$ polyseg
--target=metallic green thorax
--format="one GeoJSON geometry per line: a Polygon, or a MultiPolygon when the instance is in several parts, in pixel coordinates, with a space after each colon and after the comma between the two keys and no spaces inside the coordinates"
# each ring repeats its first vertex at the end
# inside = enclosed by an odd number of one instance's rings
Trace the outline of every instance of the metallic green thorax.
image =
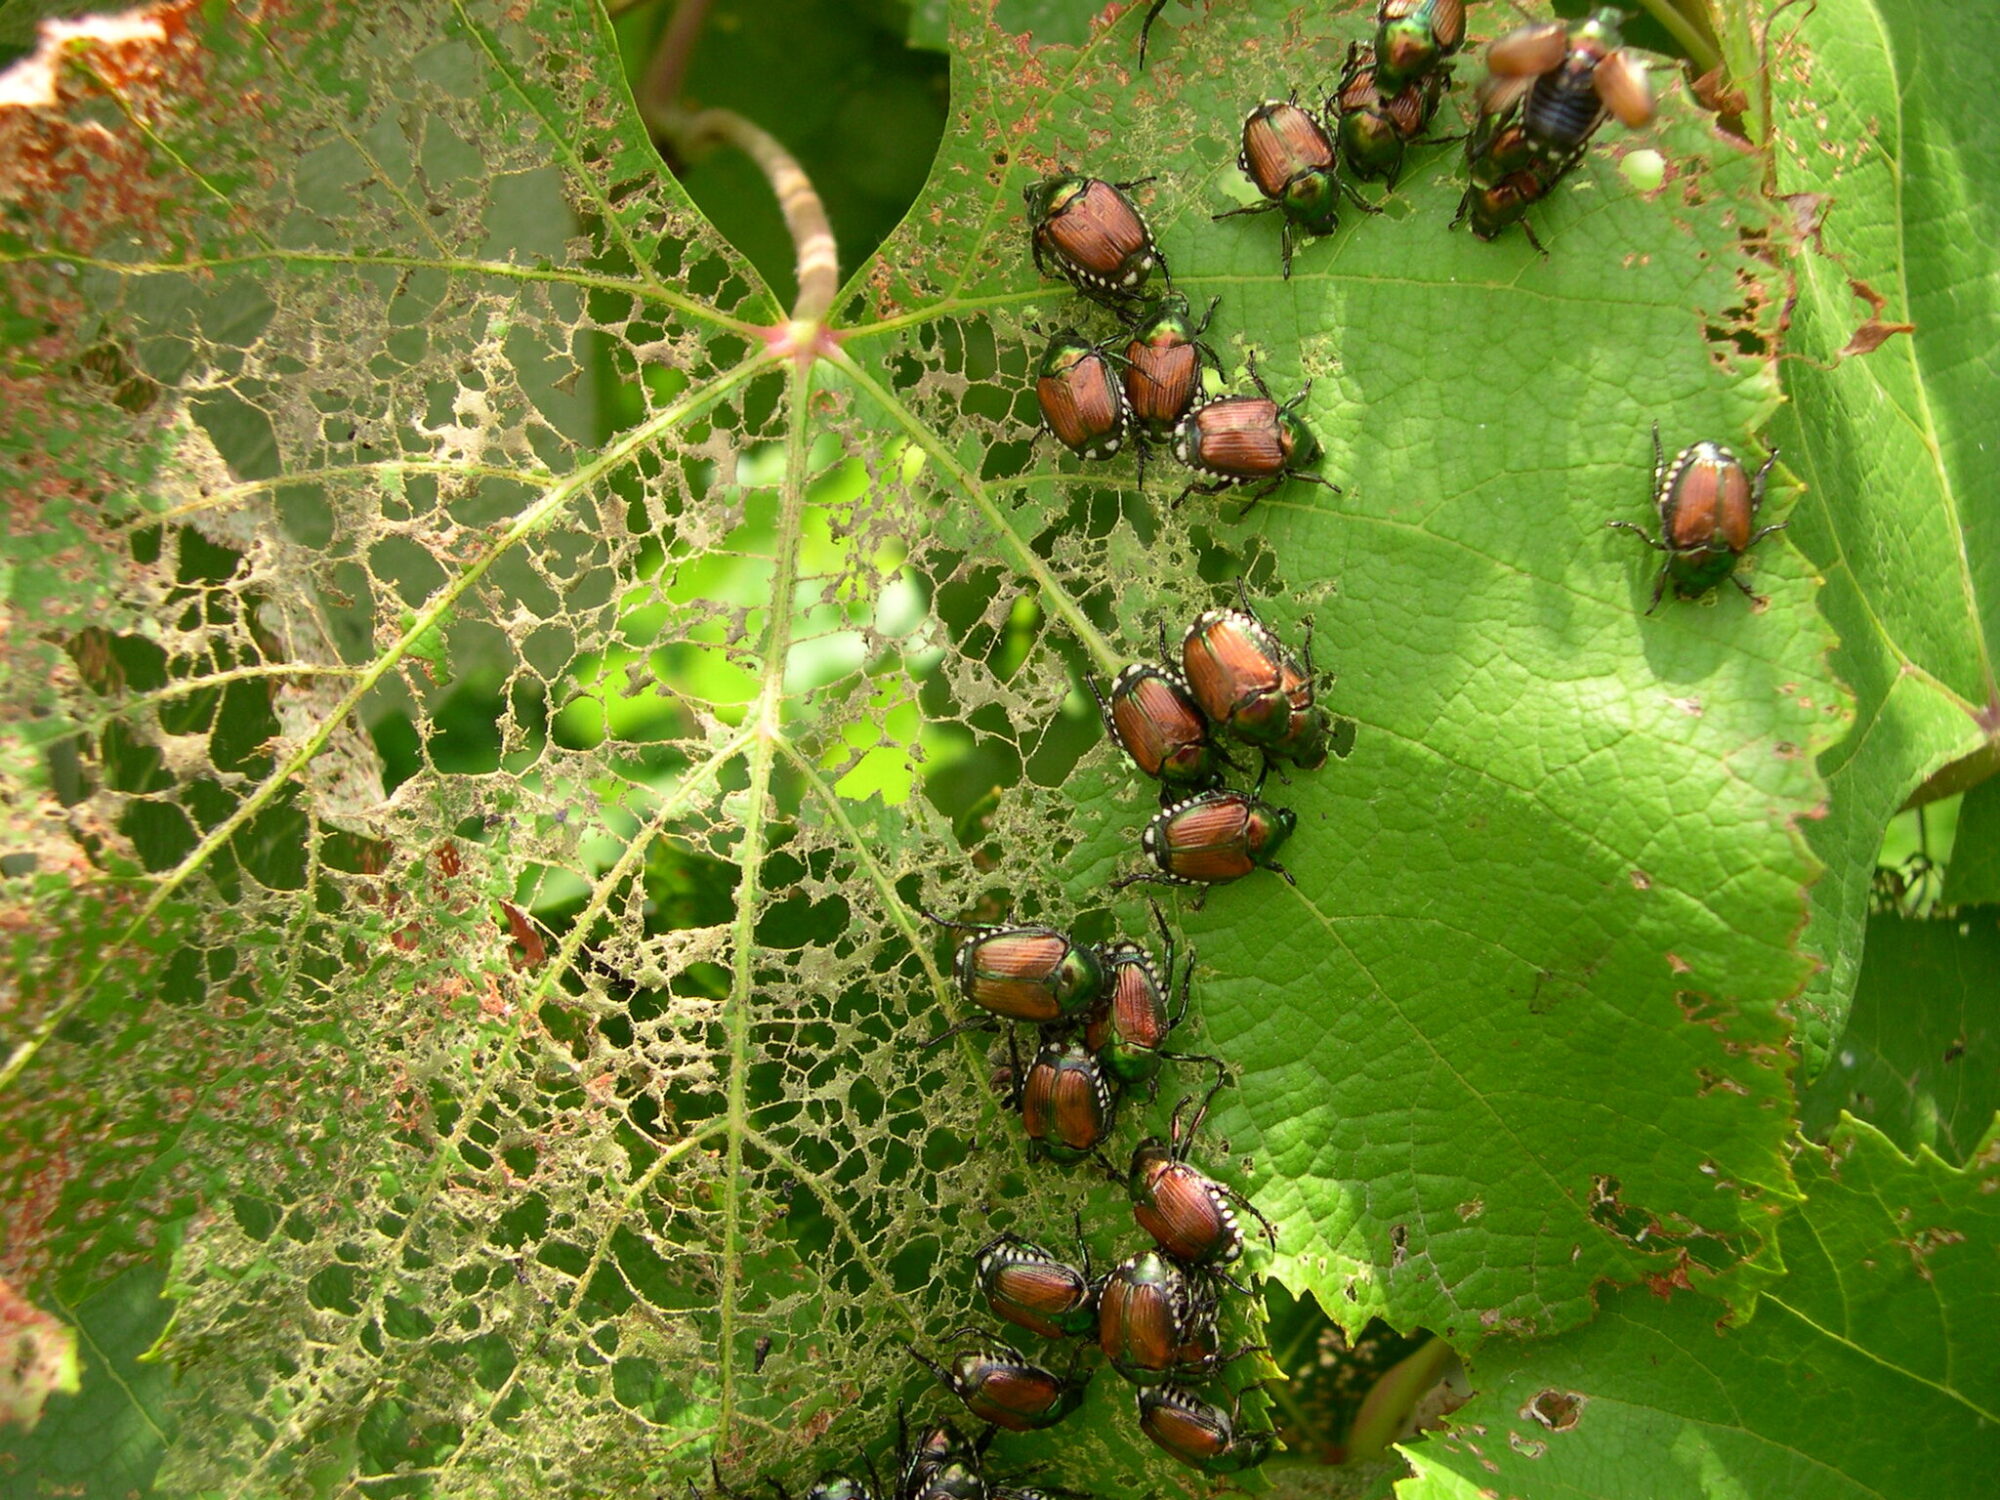
{"type": "Polygon", "coordinates": [[[1316,235],[1330,235],[1338,226],[1337,210],[1340,195],[1335,167],[1313,167],[1302,171],[1287,181],[1279,205],[1285,217],[1309,233],[1316,235]]]}
{"type": "Polygon", "coordinates": [[[1423,0],[1403,15],[1383,18],[1377,30],[1374,51],[1383,86],[1392,91],[1429,74],[1457,51],[1464,41],[1464,7],[1455,0],[1423,0]]]}
{"type": "Polygon", "coordinates": [[[1061,378],[1086,358],[1096,354],[1094,347],[1077,336],[1058,333],[1051,341],[1037,372],[1038,378],[1061,378]]]}
{"type": "Polygon", "coordinates": [[[1087,179],[1077,174],[1062,174],[1047,180],[1027,185],[1022,192],[1032,226],[1039,227],[1058,214],[1083,190],[1087,179]]]}
{"type": "Polygon", "coordinates": [[[1191,319],[1189,306],[1184,293],[1169,292],[1145,304],[1130,336],[1139,343],[1167,346],[1194,344],[1199,332],[1191,319]]]}
{"type": "Polygon", "coordinates": [[[1276,419],[1287,454],[1287,470],[1308,467],[1318,461],[1323,451],[1316,437],[1287,404],[1278,408],[1276,419]]]}

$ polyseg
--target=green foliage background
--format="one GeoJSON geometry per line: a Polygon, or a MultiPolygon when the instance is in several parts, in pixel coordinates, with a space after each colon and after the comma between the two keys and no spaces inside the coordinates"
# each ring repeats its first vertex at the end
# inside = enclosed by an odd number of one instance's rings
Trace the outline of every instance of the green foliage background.
{"type": "MultiPolygon", "coordinates": [[[[627,91],[656,14],[461,2],[401,12],[171,5],[160,39],[73,51],[51,108],[0,107],[0,459],[8,482],[4,902],[13,986],[0,1105],[11,1199],[1,1275],[79,1332],[85,1383],[0,1454],[10,1494],[646,1494],[772,1473],[793,1487],[888,1440],[898,1400],[932,1409],[902,1341],[938,1346],[971,1312],[965,1255],[1000,1227],[1060,1236],[1078,1203],[1101,1261],[1137,1239],[1116,1188],[1025,1160],[979,1039],[919,1052],[956,1007],[919,908],[1045,916],[1094,937],[1147,930],[1143,902],[1109,896],[1153,799],[1102,739],[1083,689],[1244,577],[1288,636],[1311,620],[1354,751],[1275,793],[1300,815],[1289,888],[1263,876],[1172,910],[1199,963],[1190,1044],[1236,1070],[1202,1154],[1278,1224],[1263,1272],[1355,1332],[1372,1317],[1449,1340],[1475,1398],[1397,1467],[1341,1482],[1411,1495],[1974,1494],[1994,1464],[1995,874],[1992,669],[1995,284],[1995,22],[1960,13],[1947,39],[1911,0],[1830,0],[1764,17],[1769,153],[1722,133],[1670,71],[1658,125],[1605,140],[1536,218],[1551,254],[1451,233],[1457,153],[1422,152],[1382,214],[1307,246],[1281,282],[1272,221],[1209,218],[1249,199],[1232,161],[1245,107],[1334,75],[1367,9],[1241,0],[1165,8],[1149,72],[1133,73],[1137,11],[1029,4],[716,6],[688,87],[796,144],[848,248],[838,351],[805,365],[770,357],[790,253],[758,177],[724,156],[664,174],[627,91]],[[1223,299],[1212,336],[1234,381],[1252,357],[1282,396],[1302,388],[1341,495],[1294,484],[1243,516],[1028,444],[1037,330],[1101,318],[1032,272],[1019,188],[1059,164],[1134,178],[1183,289],[1223,299]],[[1769,510],[1792,524],[1745,565],[1758,594],[1646,609],[1651,558],[1602,521],[1647,518],[1653,420],[1668,440],[1784,451],[1769,510]],[[1886,900],[1874,867],[1898,807],[1964,793],[1944,874],[1886,900]]],[[[1003,1438],[997,1460],[1105,1497],[1194,1487],[1133,1434],[1129,1396],[1104,1374],[1057,1442],[1003,1438]]],[[[1127,1108],[1116,1148],[1164,1122],[1172,1084],[1127,1108]]],[[[1322,1477],[1279,1461],[1251,1481],[1309,1490],[1322,1477]]]]}

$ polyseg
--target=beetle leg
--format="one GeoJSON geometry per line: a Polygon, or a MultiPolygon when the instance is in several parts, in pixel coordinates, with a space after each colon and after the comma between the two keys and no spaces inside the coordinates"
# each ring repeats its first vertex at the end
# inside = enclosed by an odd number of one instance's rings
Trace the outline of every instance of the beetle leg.
{"type": "Polygon", "coordinates": [[[1760,603],[1764,602],[1747,581],[1740,574],[1732,573],[1729,579],[1754,603],[1760,603]]]}
{"type": "Polygon", "coordinates": [[[1296,888],[1297,880],[1288,869],[1276,863],[1270,863],[1264,867],[1279,875],[1286,880],[1288,884],[1296,888]]]}
{"type": "Polygon", "coordinates": [[[1192,480],[1170,505],[1170,509],[1176,509],[1192,494],[1215,495],[1220,494],[1233,487],[1237,481],[1224,480],[1209,484],[1202,484],[1192,480]]]}
{"type": "Polygon", "coordinates": [[[1140,71],[1144,71],[1146,54],[1150,31],[1155,21],[1164,8],[1167,0],[1152,0],[1141,28],[1138,66],[1140,71]]]}
{"type": "Polygon", "coordinates": [[[1761,508],[1767,476],[1778,459],[1779,450],[1774,448],[1753,477],[1751,495],[1752,516],[1761,508]]]}
{"type": "Polygon", "coordinates": [[[1351,182],[1336,179],[1344,195],[1360,210],[1369,214],[1380,214],[1385,211],[1382,207],[1363,196],[1351,182]]]}
{"type": "Polygon", "coordinates": [[[1250,379],[1262,397],[1276,405],[1275,401],[1257,368],[1254,350],[1246,351],[1246,369],[1250,379]]]}
{"type": "Polygon", "coordinates": [[[1789,520],[1763,527],[1754,533],[1745,544],[1745,550],[1754,545],[1765,536],[1784,529],[1789,525],[1789,520]]]}
{"type": "Polygon", "coordinates": [[[1085,680],[1100,709],[1100,713],[1108,733],[1115,734],[1115,729],[1109,704],[1096,682],[1093,673],[1085,672],[1085,680]]]}
{"type": "Polygon", "coordinates": [[[1279,206],[1275,201],[1266,201],[1211,215],[1213,222],[1231,217],[1254,215],[1275,211],[1279,206]]]}
{"type": "Polygon", "coordinates": [[[1543,245],[1527,218],[1523,217],[1519,221],[1524,233],[1532,246],[1543,260],[1549,259],[1549,252],[1543,245]]]}
{"type": "Polygon", "coordinates": [[[1634,533],[1652,549],[1664,552],[1672,552],[1671,548],[1662,541],[1656,539],[1643,528],[1635,523],[1621,520],[1610,520],[1605,523],[1608,529],[1625,529],[1634,533]]]}
{"type": "Polygon", "coordinates": [[[1220,1268],[1210,1268],[1210,1274],[1245,1296],[1251,1296],[1255,1295],[1250,1288],[1246,1287],[1227,1271],[1220,1268]]]}
{"type": "Polygon", "coordinates": [[[1671,564],[1664,562],[1657,576],[1651,600],[1646,614],[1651,615],[1657,608],[1662,598],[1671,570],[1671,564]]]}
{"type": "Polygon", "coordinates": [[[1656,460],[1654,474],[1654,490],[1656,497],[1660,492],[1665,482],[1666,468],[1666,460],[1661,440],[1659,423],[1656,418],[1652,424],[1652,440],[1655,450],[1656,460]]]}
{"type": "Polygon", "coordinates": [[[1224,1087],[1227,1081],[1228,1065],[1224,1059],[1210,1054],[1190,1054],[1162,1051],[1157,1054],[1162,1059],[1185,1063],[1206,1062],[1215,1064],[1217,1072],[1216,1088],[1224,1087]]]}
{"type": "Polygon", "coordinates": [[[1264,1231],[1273,1249],[1277,1246],[1277,1231],[1268,1219],[1241,1193],[1222,1184],[1216,1185],[1241,1208],[1257,1220],[1264,1231]]]}
{"type": "Polygon", "coordinates": [[[939,1046],[965,1032],[978,1029],[997,1029],[998,1018],[991,1016],[976,1016],[953,1025],[938,1035],[920,1044],[920,1051],[927,1051],[939,1046]]]}
{"type": "MultiPolygon", "coordinates": [[[[1292,226],[1290,220],[1286,219],[1281,226],[1281,279],[1288,281],[1291,273],[1293,249],[1292,226]]],[[[1337,229],[1337,217],[1334,222],[1337,229]]]]}

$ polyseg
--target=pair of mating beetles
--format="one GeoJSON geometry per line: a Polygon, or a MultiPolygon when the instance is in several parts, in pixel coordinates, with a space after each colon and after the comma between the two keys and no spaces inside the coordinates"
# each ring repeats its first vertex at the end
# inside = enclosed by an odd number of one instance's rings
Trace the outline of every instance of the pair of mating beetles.
{"type": "MultiPolygon", "coordinates": [[[[1119,887],[1141,880],[1207,886],[1226,883],[1265,867],[1293,881],[1274,855],[1297,826],[1294,813],[1261,801],[1263,774],[1250,793],[1221,786],[1223,765],[1235,766],[1220,742],[1224,735],[1263,753],[1265,774],[1280,759],[1311,771],[1324,764],[1338,737],[1327,711],[1317,703],[1309,626],[1303,656],[1294,656],[1250,607],[1239,588],[1239,608],[1205,610],[1183,637],[1179,671],[1163,662],[1136,662],[1118,673],[1107,697],[1092,683],[1108,731],[1143,774],[1161,781],[1163,807],[1143,831],[1142,848],[1158,869],[1119,879],[1119,887]]],[[[1161,656],[1168,655],[1162,630],[1161,656]]]]}

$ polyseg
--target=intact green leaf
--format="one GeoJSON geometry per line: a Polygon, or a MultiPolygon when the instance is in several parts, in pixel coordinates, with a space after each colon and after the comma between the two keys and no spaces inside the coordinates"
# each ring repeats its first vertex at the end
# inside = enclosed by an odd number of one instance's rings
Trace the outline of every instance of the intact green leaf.
{"type": "Polygon", "coordinates": [[[1930,921],[1882,914],[1869,918],[1868,947],[1849,1020],[1832,1059],[1801,1097],[1802,1130],[1822,1140],[1845,1112],[1870,1122],[1906,1152],[1923,1146],[1956,1165],[1967,1162],[2000,1108],[2000,993],[1993,982],[2000,969],[2000,914],[1990,908],[1968,908],[1930,921]]]}
{"type": "Polygon", "coordinates": [[[2000,1284],[1993,1276],[1994,1245],[2000,1243],[1999,1136],[1991,1135],[1973,1165],[1959,1171],[1922,1148],[1907,1158],[1871,1126],[1850,1120],[1836,1132],[1831,1149],[1802,1152],[1799,1179],[1807,1198],[1781,1226],[1787,1278],[1765,1294],[1748,1325],[1728,1327],[1714,1302],[1661,1288],[1662,1298],[1632,1290],[1610,1298],[1594,1324],[1539,1346],[1490,1346],[1471,1372],[1481,1396],[1453,1415],[1449,1433],[1404,1449],[1419,1476],[1398,1486],[1402,1500],[1499,1494],[1550,1497],[1812,1496],[1816,1500],[1983,1493],[2000,1458],[2000,1360],[1988,1331],[2000,1316],[2000,1284]]]}
{"type": "Polygon", "coordinates": [[[1806,486],[1790,535],[1828,580],[1823,605],[1841,640],[1833,666],[1855,697],[1856,729],[1822,761],[1834,792],[1829,814],[1810,834],[1829,873],[1816,889],[1807,943],[1826,963],[1799,1010],[1806,1077],[1818,1072],[1839,1035],[1860,969],[1871,863],[1889,818],[1921,785],[1953,766],[1958,774],[1930,791],[1958,791],[1990,770],[2000,715],[1991,652],[2000,605],[2000,513],[1986,503],[2000,446],[2000,405],[1992,401],[1991,351],[2000,340],[2000,285],[1992,274],[1991,247],[2000,240],[2000,210],[1990,189],[2000,123],[1986,103],[2000,84],[2000,14],[1985,6],[1963,12],[1964,27],[1939,28],[1934,8],[1908,0],[1835,0],[1788,10],[1775,24],[1772,76],[1777,112],[1777,190],[1791,199],[1798,290],[1782,368],[1790,402],[1772,433],[1806,486]]]}

